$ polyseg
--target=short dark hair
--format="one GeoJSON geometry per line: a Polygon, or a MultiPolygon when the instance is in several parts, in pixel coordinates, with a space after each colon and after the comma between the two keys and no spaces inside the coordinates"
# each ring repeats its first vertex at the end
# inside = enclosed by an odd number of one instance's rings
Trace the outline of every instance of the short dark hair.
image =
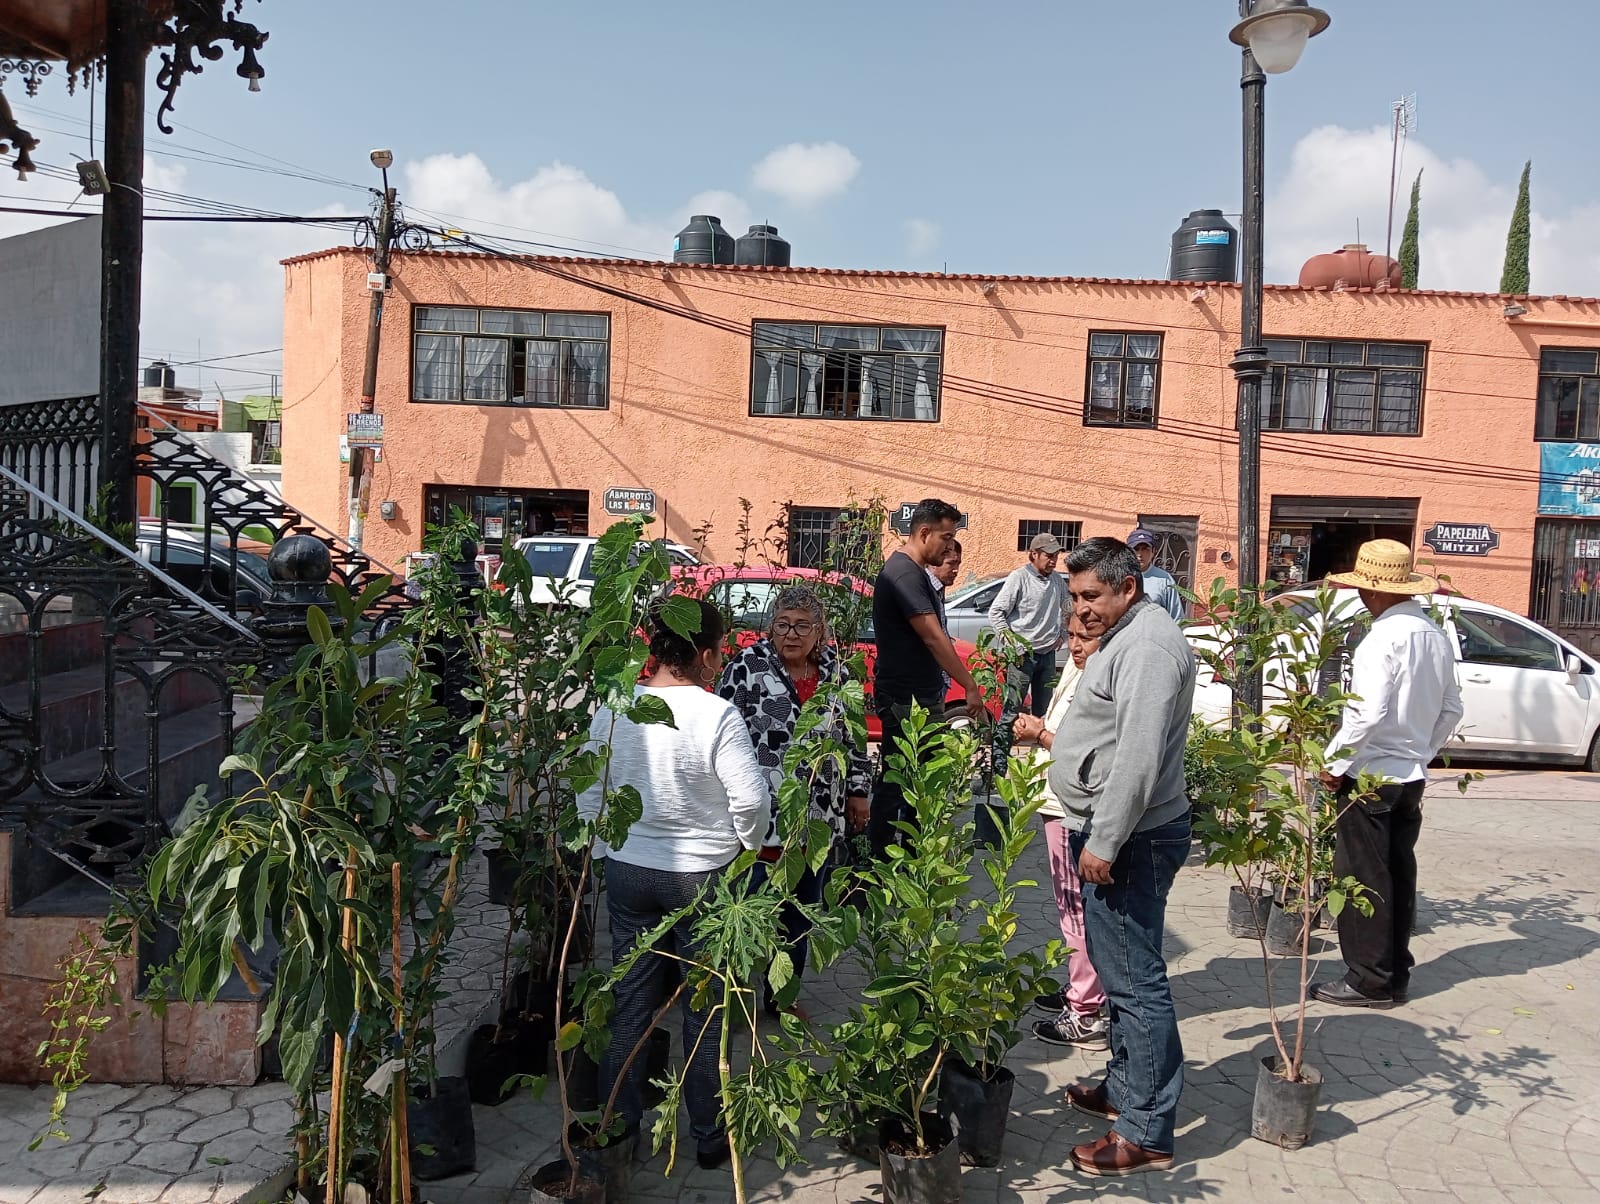
{"type": "Polygon", "coordinates": [[[1067,556],[1066,567],[1069,574],[1093,570],[1099,582],[1117,587],[1124,580],[1132,576],[1138,586],[1139,595],[1143,593],[1143,574],[1136,555],[1126,543],[1113,536],[1092,537],[1077,544],[1067,556]]]}
{"type": "Polygon", "coordinates": [[[724,637],[725,629],[722,613],[716,606],[704,599],[693,599],[700,611],[699,627],[691,641],[675,631],[664,621],[661,602],[654,604],[650,612],[649,652],[662,667],[685,669],[699,653],[719,645],[724,637]]]}
{"type": "Polygon", "coordinates": [[[947,520],[960,525],[961,513],[957,507],[940,499],[934,498],[925,498],[917,503],[911,514],[909,528],[913,534],[923,526],[935,527],[947,520]]]}

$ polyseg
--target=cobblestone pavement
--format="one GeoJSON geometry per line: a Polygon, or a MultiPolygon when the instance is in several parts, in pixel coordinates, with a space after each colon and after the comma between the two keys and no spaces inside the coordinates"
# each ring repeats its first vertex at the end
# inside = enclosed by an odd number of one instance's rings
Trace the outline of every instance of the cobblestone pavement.
{"type": "MultiPolygon", "coordinates": [[[[1103,1127],[1063,1108],[1064,1085],[1096,1075],[1104,1057],[1048,1048],[1028,1037],[1009,1060],[1018,1082],[1003,1167],[963,1172],[963,1197],[970,1202],[1073,1201],[1099,1197],[1153,1201],[1315,1199],[1319,1203],[1600,1201],[1600,777],[1569,771],[1493,771],[1463,799],[1444,773],[1431,785],[1420,855],[1422,897],[1412,1001],[1393,1012],[1348,1012],[1313,1003],[1310,1060],[1328,1077],[1315,1136],[1306,1148],[1287,1153],[1247,1137],[1256,1061],[1268,1051],[1259,957],[1253,944],[1225,935],[1225,878],[1193,865],[1177,879],[1169,911],[1168,954],[1187,1058],[1175,1170],[1118,1181],[1085,1181],[1066,1167],[1069,1147],[1097,1136],[1103,1127]]],[[[49,1103],[45,1089],[0,1088],[0,1204],[69,1204],[105,1182],[104,1204],[247,1201],[250,1176],[284,1148],[282,1088],[264,1085],[247,1091],[87,1088],[72,1103],[74,1143],[27,1155],[18,1152],[49,1103]],[[186,1175],[159,1195],[138,1195],[176,1175],[186,1175]]],[[[438,1204],[499,1204],[528,1198],[519,1185],[534,1167],[556,1157],[554,1106],[521,1098],[496,1109],[475,1108],[478,1172],[419,1188],[419,1198],[438,1204]]],[[[758,1159],[751,1175],[752,1199],[803,1203],[881,1200],[876,1170],[818,1141],[806,1146],[807,1165],[783,1171],[758,1159]]],[[[638,1166],[632,1184],[635,1201],[704,1204],[732,1199],[726,1173],[679,1167],[669,1179],[660,1158],[638,1166]]],[[[851,984],[843,974],[807,985],[805,1004],[822,1021],[844,1007],[851,984]]],[[[1053,932],[1052,906],[1043,892],[1029,924],[1042,941],[1053,932]]],[[[1322,977],[1336,973],[1337,952],[1329,945],[1318,958],[1322,977]]],[[[1042,842],[1035,842],[1036,873],[1043,878],[1042,842]]]]}

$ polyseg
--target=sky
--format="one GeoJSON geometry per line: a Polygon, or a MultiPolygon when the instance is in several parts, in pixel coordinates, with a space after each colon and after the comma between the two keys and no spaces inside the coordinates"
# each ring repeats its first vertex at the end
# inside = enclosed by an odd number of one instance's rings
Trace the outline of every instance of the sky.
{"type": "MultiPolygon", "coordinates": [[[[171,137],[149,126],[146,188],[300,216],[364,213],[379,179],[367,152],[392,148],[391,181],[413,220],[607,254],[670,258],[672,236],[690,213],[715,212],[734,235],[768,221],[793,243],[795,264],[1005,274],[1162,277],[1172,230],[1194,208],[1240,209],[1240,58],[1226,38],[1237,8],[1226,0],[968,0],[816,0],[805,6],[710,8],[656,0],[561,5],[542,0],[263,0],[242,13],[268,31],[261,93],[247,92],[233,52],[179,89],[171,137]]],[[[1532,159],[1533,292],[1600,295],[1600,166],[1593,130],[1600,80],[1591,60],[1600,22],[1596,0],[1325,0],[1333,21],[1292,71],[1267,82],[1266,279],[1292,283],[1308,256],[1360,239],[1381,252],[1388,199],[1392,104],[1415,93],[1417,128],[1405,141],[1393,227],[1397,248],[1411,181],[1422,168],[1421,287],[1496,291],[1519,170],[1532,159]]],[[[267,391],[281,365],[282,257],[350,241],[335,228],[149,224],[141,354],[180,362],[179,383],[231,396],[267,391]]],[[[15,78],[5,88],[20,121],[42,140],[34,160],[65,169],[89,154],[90,95],[68,96],[60,69],[29,99],[15,78]]],[[[77,188],[42,172],[21,183],[0,176],[0,205],[62,206],[77,188]]],[[[0,212],[0,237],[53,221],[0,212]]]]}

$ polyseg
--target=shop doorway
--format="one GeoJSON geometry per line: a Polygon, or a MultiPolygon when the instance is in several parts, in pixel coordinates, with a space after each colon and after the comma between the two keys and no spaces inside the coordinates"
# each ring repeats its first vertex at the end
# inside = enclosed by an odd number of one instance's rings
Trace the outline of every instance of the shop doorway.
{"type": "Polygon", "coordinates": [[[1537,518],[1536,523],[1528,616],[1592,654],[1600,651],[1600,520],[1579,518],[1537,518]]]}
{"type": "Polygon", "coordinates": [[[1419,498],[1298,497],[1273,496],[1263,579],[1286,588],[1320,581],[1330,574],[1350,571],[1360,545],[1367,540],[1385,538],[1397,540],[1415,549],[1416,520],[1419,498]]]}
{"type": "Polygon", "coordinates": [[[429,524],[442,524],[455,509],[466,513],[477,527],[484,551],[498,553],[519,538],[538,535],[587,535],[589,531],[589,504],[587,491],[542,489],[493,489],[446,485],[430,485],[425,488],[425,511],[429,524]]]}

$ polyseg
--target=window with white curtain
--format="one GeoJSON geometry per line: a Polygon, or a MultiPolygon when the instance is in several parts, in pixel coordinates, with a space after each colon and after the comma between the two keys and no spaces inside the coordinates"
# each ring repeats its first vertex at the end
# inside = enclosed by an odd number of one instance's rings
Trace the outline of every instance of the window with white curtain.
{"type": "Polygon", "coordinates": [[[1394,435],[1419,435],[1426,350],[1425,344],[1314,339],[1268,339],[1263,341],[1272,362],[1269,396],[1264,399],[1263,429],[1296,432],[1394,435]]]}
{"type": "Polygon", "coordinates": [[[480,405],[550,406],[603,409],[609,405],[609,350],[610,320],[608,315],[448,306],[417,306],[413,308],[412,400],[480,405]]]}
{"type": "Polygon", "coordinates": [[[937,422],[939,418],[944,330],[936,328],[770,322],[753,322],[750,412],[753,416],[937,422]]]}
{"type": "Polygon", "coordinates": [[[1087,375],[1083,420],[1086,425],[1154,427],[1157,421],[1157,390],[1162,348],[1162,334],[1152,332],[1121,332],[1091,331],[1088,337],[1087,375]]]}

